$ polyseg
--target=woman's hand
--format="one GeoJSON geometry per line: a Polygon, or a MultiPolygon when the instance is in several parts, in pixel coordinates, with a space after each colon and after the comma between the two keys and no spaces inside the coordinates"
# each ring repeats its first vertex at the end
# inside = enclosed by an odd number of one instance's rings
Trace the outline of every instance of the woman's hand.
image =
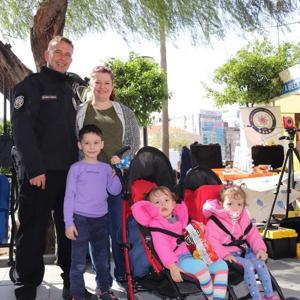
{"type": "Polygon", "coordinates": [[[180,271],[181,273],[181,271],[178,266],[174,263],[169,266],[170,274],[174,282],[181,282],[183,281],[180,271]]]}
{"type": "Polygon", "coordinates": [[[264,260],[264,261],[268,258],[268,254],[264,251],[263,250],[259,250],[256,255],[256,258],[259,259],[264,260]]]}
{"type": "Polygon", "coordinates": [[[78,235],[77,229],[76,229],[75,225],[71,226],[70,226],[65,229],[65,234],[68,239],[72,240],[76,240],[76,238],[78,235]]]}
{"type": "Polygon", "coordinates": [[[114,155],[113,157],[112,155],[111,161],[110,159],[111,165],[116,165],[114,164],[120,163],[121,160],[119,156],[114,155]]]}

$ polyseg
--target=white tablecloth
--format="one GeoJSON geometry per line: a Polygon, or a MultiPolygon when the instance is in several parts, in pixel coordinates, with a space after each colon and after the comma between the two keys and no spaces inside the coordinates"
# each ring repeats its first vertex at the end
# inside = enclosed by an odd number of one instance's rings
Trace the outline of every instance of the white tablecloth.
{"type": "MultiPolygon", "coordinates": [[[[245,184],[245,190],[247,198],[247,208],[253,221],[259,223],[267,219],[269,216],[275,196],[274,193],[276,190],[279,179],[279,174],[274,176],[261,177],[238,180],[234,181],[235,184],[245,184]]],[[[286,212],[287,189],[286,182],[287,177],[285,174],[283,177],[283,183],[280,188],[275,205],[274,209],[273,214],[285,214],[286,212]]],[[[300,191],[293,189],[290,194],[289,203],[293,202],[300,199],[300,191]]],[[[297,183],[296,188],[298,188],[300,180],[300,172],[295,173],[295,179],[297,183]]]]}

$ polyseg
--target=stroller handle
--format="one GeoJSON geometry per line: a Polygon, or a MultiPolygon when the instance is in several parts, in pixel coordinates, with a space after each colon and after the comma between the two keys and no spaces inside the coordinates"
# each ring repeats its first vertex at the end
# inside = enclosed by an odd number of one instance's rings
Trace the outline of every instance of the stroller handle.
{"type": "Polygon", "coordinates": [[[131,149],[132,148],[128,145],[126,146],[125,146],[121,148],[114,153],[114,155],[120,157],[127,151],[131,149]]]}

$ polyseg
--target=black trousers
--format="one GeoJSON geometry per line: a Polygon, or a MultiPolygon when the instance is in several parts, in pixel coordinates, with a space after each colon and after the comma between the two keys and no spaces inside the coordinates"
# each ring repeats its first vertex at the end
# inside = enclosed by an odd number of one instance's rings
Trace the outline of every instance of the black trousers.
{"type": "Polygon", "coordinates": [[[69,275],[71,259],[71,243],[65,236],[65,226],[63,216],[63,203],[65,191],[67,172],[61,171],[49,171],[46,175],[46,186],[45,190],[31,185],[26,178],[21,187],[20,196],[19,216],[20,226],[17,233],[16,250],[16,269],[18,276],[16,285],[20,286],[16,290],[16,295],[22,293],[22,290],[34,289],[41,284],[44,274],[44,268],[43,255],[45,247],[50,217],[54,218],[57,240],[57,263],[61,268],[63,272],[62,277],[64,281],[64,286],[69,288],[70,284],[69,279],[69,275]]]}

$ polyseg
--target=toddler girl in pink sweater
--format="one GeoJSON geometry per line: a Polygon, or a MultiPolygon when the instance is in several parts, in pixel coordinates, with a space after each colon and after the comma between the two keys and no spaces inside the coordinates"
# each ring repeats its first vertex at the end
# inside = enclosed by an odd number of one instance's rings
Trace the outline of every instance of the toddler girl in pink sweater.
{"type": "Polygon", "coordinates": [[[244,280],[253,300],[262,300],[260,299],[272,300],[279,299],[277,296],[273,295],[273,291],[269,272],[265,262],[268,256],[266,251],[267,249],[265,244],[256,227],[252,224],[245,208],[246,204],[246,195],[244,191],[241,187],[232,185],[223,189],[220,194],[220,200],[209,200],[204,204],[203,209],[204,216],[209,219],[206,228],[206,234],[212,246],[220,258],[230,262],[235,262],[243,266],[244,270],[244,280]],[[265,297],[261,298],[256,282],[255,275],[255,269],[260,279],[264,289],[265,297]]]}
{"type": "MultiPolygon", "coordinates": [[[[215,299],[225,299],[227,287],[228,269],[227,264],[222,260],[218,260],[209,265],[200,259],[195,259],[190,253],[184,241],[178,245],[175,237],[159,232],[151,232],[153,240],[154,247],[163,265],[170,270],[171,277],[176,282],[183,281],[181,272],[186,272],[195,275],[198,279],[201,287],[208,300],[215,299]],[[210,274],[214,274],[214,279],[213,281],[210,274]]],[[[152,189],[148,195],[149,202],[142,200],[135,203],[132,207],[132,213],[137,222],[144,226],[151,227],[158,227],[181,235],[188,222],[188,212],[185,203],[176,204],[175,196],[167,187],[161,186],[152,189]]]]}

